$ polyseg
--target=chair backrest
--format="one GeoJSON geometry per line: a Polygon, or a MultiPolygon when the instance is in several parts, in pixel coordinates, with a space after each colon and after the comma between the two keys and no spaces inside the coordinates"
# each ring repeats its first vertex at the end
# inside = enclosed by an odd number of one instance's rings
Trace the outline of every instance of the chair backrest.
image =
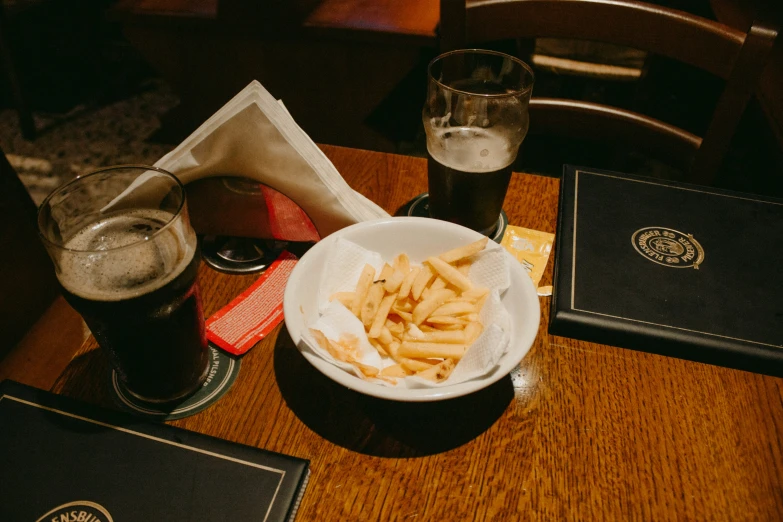
{"type": "Polygon", "coordinates": [[[5,156],[0,149],[0,360],[14,346],[40,317],[59,293],[53,266],[37,234],[37,216],[36,207],[29,194],[5,156]]]}
{"type": "Polygon", "coordinates": [[[694,183],[712,184],[777,36],[774,29],[755,23],[747,33],[707,19],[680,11],[641,2],[621,0],[468,0],[441,0],[440,50],[447,51],[493,40],[547,37],[594,41],[617,44],[669,57],[704,70],[727,81],[704,137],[645,115],[615,107],[575,100],[536,97],[535,88],[531,102],[531,132],[566,134],[575,137],[590,136],[639,145],[650,152],[670,158],[679,158],[686,167],[686,180],[694,183]]]}

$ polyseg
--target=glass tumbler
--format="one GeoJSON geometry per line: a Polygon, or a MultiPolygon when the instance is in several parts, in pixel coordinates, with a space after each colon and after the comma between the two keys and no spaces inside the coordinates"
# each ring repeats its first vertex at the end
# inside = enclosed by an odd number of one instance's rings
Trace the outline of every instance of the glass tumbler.
{"type": "Polygon", "coordinates": [[[438,56],[429,64],[427,96],[422,116],[428,151],[429,216],[462,225],[487,235],[492,233],[498,221],[510,180],[512,165],[530,126],[528,109],[534,81],[533,72],[527,64],[511,56],[499,52],[480,50],[457,50],[438,56]]]}
{"type": "Polygon", "coordinates": [[[56,189],[41,205],[38,215],[39,234],[52,260],[65,298],[84,319],[127,390],[139,399],[151,402],[168,402],[182,398],[197,390],[206,377],[209,363],[204,319],[197,280],[200,257],[196,234],[189,221],[184,187],[176,177],[165,171],[151,166],[127,165],[106,168],[78,178],[56,189]]]}

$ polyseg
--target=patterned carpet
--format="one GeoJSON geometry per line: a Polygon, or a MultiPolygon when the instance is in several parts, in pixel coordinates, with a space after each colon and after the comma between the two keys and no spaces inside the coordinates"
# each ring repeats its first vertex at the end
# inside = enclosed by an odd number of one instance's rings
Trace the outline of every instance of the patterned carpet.
{"type": "Polygon", "coordinates": [[[33,142],[22,138],[15,111],[8,109],[0,111],[0,146],[27,187],[36,203],[40,203],[52,189],[80,174],[104,166],[127,163],[153,163],[172,149],[171,145],[152,143],[149,139],[160,127],[160,117],[177,104],[178,100],[165,83],[152,78],[141,85],[138,93],[128,98],[101,106],[77,106],[66,114],[47,114],[36,111],[34,115],[39,135],[33,142]]]}

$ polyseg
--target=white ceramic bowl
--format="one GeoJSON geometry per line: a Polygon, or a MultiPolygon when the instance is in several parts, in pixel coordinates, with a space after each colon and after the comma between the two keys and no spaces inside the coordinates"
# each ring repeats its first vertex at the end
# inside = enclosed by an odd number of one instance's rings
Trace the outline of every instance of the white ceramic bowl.
{"type": "Polygon", "coordinates": [[[325,375],[340,384],[356,391],[379,398],[402,401],[433,401],[457,397],[477,391],[508,375],[528,352],[537,334],[540,318],[540,307],[536,290],[530,278],[518,262],[508,252],[511,284],[501,299],[511,316],[512,328],[510,346],[493,371],[484,377],[451,385],[425,389],[410,389],[382,386],[359,378],[302,348],[302,333],[306,325],[313,324],[318,317],[318,291],[327,253],[339,236],[378,253],[388,262],[401,252],[406,252],[413,263],[420,263],[426,258],[480,239],[480,234],[464,227],[435,219],[411,217],[390,217],[361,223],[347,227],[325,238],[312,247],[300,260],[289,277],[284,296],[284,313],[286,326],[292,339],[307,360],[325,375]]]}

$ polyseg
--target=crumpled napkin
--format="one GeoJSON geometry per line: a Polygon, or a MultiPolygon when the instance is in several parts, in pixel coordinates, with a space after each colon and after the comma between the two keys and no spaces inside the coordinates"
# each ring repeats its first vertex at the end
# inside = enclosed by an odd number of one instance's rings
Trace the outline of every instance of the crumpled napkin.
{"type": "MultiPolygon", "coordinates": [[[[328,338],[336,341],[344,334],[350,334],[359,339],[360,362],[381,369],[396,363],[390,358],[381,357],[369,342],[362,322],[338,301],[329,302],[329,297],[337,292],[354,290],[360,274],[365,264],[370,264],[378,271],[388,259],[383,259],[379,253],[370,251],[344,238],[338,238],[327,256],[324,271],[318,291],[319,317],[305,328],[303,336],[307,346],[313,353],[352,374],[365,379],[352,365],[337,360],[322,348],[311,333],[310,329],[320,330],[328,338]]],[[[490,241],[482,252],[477,254],[468,276],[474,285],[489,288],[491,292],[480,314],[484,330],[458,363],[449,378],[439,384],[413,375],[397,379],[396,387],[409,388],[422,388],[446,386],[482,377],[492,372],[503,354],[508,350],[510,339],[510,316],[500,298],[510,285],[508,257],[498,244],[490,241]]],[[[369,378],[372,382],[386,386],[395,386],[383,380],[369,378]]],[[[423,260],[411,258],[411,263],[421,264],[423,260]]]]}
{"type": "Polygon", "coordinates": [[[276,101],[259,82],[253,81],[203,124],[176,148],[158,161],[155,165],[177,175],[184,184],[206,177],[233,176],[251,179],[267,185],[289,197],[304,210],[322,238],[335,231],[355,223],[388,216],[387,212],[349,186],[326,156],[294,121],[281,102],[276,101]]]}

